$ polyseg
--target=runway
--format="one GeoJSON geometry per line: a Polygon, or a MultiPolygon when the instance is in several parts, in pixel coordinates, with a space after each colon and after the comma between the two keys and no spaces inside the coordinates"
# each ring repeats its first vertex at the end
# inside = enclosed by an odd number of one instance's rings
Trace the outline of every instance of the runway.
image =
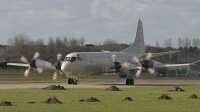
{"type": "Polygon", "coordinates": [[[135,85],[125,85],[125,80],[121,81],[115,81],[107,82],[109,81],[103,82],[88,82],[90,83],[83,82],[79,82],[79,84],[77,85],[69,85],[66,83],[30,83],[12,84],[0,84],[0,89],[9,89],[26,88],[41,88],[46,87],[52,85],[60,85],[65,87],[66,88],[106,88],[110,86],[116,86],[122,88],[140,87],[157,86],[176,86],[174,85],[181,86],[200,86],[200,81],[198,80],[150,80],[146,79],[144,80],[140,79],[142,80],[135,80],[135,85]]]}

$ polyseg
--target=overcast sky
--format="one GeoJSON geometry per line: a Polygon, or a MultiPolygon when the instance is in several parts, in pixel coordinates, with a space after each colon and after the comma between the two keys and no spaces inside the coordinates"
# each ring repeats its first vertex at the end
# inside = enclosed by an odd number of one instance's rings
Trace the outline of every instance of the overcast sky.
{"type": "Polygon", "coordinates": [[[143,23],[144,34],[145,38],[145,44],[150,45],[155,45],[156,41],[159,41],[160,46],[163,46],[163,42],[169,38],[173,38],[174,44],[177,44],[178,37],[187,38],[191,38],[191,39],[200,37],[200,0],[0,0],[0,44],[6,45],[8,39],[13,37],[17,34],[24,33],[31,37],[29,39],[38,39],[43,38],[47,42],[49,37],[63,37],[63,36],[79,38],[84,36],[86,40],[85,44],[92,44],[102,42],[107,39],[111,39],[115,40],[120,43],[130,44],[134,40],[138,20],[141,19],[143,23]]]}

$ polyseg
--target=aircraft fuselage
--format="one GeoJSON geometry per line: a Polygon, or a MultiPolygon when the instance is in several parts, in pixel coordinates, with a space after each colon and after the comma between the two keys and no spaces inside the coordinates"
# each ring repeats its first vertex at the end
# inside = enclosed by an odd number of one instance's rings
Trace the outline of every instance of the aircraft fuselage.
{"type": "Polygon", "coordinates": [[[133,56],[135,56],[139,57],[143,54],[130,53],[124,52],[73,52],[75,53],[71,53],[66,56],[62,64],[61,68],[64,73],[72,75],[72,74],[83,75],[91,75],[95,74],[97,75],[106,72],[110,67],[114,66],[114,63],[111,57],[112,54],[116,54],[116,60],[119,62],[125,62],[134,63],[132,60],[133,56]]]}

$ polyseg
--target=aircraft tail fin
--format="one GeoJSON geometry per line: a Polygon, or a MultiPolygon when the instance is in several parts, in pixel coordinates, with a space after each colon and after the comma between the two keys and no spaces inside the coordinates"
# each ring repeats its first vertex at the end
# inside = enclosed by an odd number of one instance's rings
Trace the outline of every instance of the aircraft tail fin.
{"type": "Polygon", "coordinates": [[[131,45],[123,50],[121,51],[124,52],[128,52],[133,53],[131,52],[138,53],[145,53],[144,37],[143,32],[143,27],[142,22],[139,18],[137,29],[137,30],[136,34],[135,39],[131,45]]]}

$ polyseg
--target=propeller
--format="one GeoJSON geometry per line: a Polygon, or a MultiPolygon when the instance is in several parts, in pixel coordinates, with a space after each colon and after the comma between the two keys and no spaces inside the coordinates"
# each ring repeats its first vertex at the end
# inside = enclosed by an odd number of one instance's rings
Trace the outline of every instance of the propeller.
{"type": "Polygon", "coordinates": [[[140,67],[140,70],[139,68],[135,74],[136,77],[139,77],[142,71],[142,66],[139,60],[136,56],[133,56],[132,60],[136,63],[138,64],[136,65],[140,67]]]}
{"type": "Polygon", "coordinates": [[[153,54],[149,52],[147,56],[146,55],[146,60],[147,60],[151,59],[152,55],[153,54]]]}
{"type": "Polygon", "coordinates": [[[28,61],[26,57],[23,56],[19,59],[24,63],[29,64],[29,68],[24,72],[24,76],[27,77],[30,73],[31,68],[32,68],[36,70],[40,73],[44,72],[43,71],[42,69],[36,66],[36,59],[38,59],[40,55],[38,52],[36,52],[31,60],[31,62],[28,61]]]}
{"type": "Polygon", "coordinates": [[[121,64],[118,62],[117,62],[116,58],[116,54],[114,52],[111,56],[112,60],[114,63],[114,67],[113,67],[116,71],[116,73],[118,73],[120,68],[121,68],[121,64]]]}
{"type": "Polygon", "coordinates": [[[153,69],[153,62],[154,61],[150,60],[152,56],[152,53],[149,52],[145,59],[146,60],[144,60],[140,62],[139,59],[135,56],[133,56],[132,60],[136,63],[138,64],[136,65],[140,67],[140,70],[139,68],[135,75],[137,77],[139,77],[142,71],[142,68],[144,68],[152,74],[155,74],[155,69],[153,69]]]}
{"type": "Polygon", "coordinates": [[[149,59],[153,58],[152,57],[152,53],[149,52],[147,56],[146,57],[145,63],[143,65],[145,69],[149,71],[152,75],[155,74],[156,70],[155,72],[155,69],[153,69],[153,61],[149,59]]]}
{"type": "Polygon", "coordinates": [[[56,70],[54,73],[52,78],[54,79],[52,80],[57,80],[57,77],[59,73],[62,74],[61,67],[61,63],[62,55],[63,54],[59,53],[57,55],[57,62],[55,66],[56,70]]]}

